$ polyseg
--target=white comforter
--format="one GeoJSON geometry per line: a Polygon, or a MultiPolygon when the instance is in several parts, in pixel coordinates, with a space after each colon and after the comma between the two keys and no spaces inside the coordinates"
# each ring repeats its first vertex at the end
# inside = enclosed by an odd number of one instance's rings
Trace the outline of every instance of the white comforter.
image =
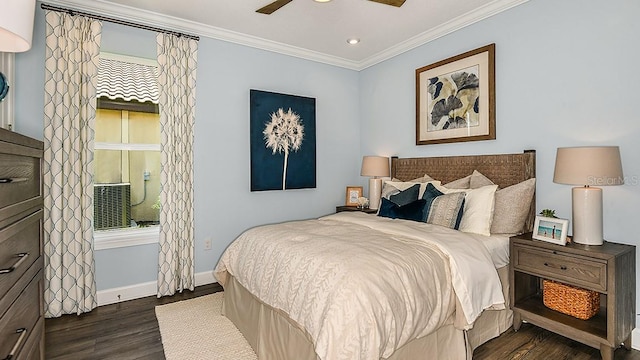
{"type": "Polygon", "coordinates": [[[499,279],[489,254],[482,244],[467,234],[438,226],[402,220],[394,220],[353,212],[343,212],[316,220],[298,221],[253,228],[240,235],[225,252],[215,270],[216,277],[224,287],[228,272],[248,290],[266,304],[283,311],[292,319],[305,328],[314,343],[317,355],[322,359],[377,359],[388,356],[412,339],[426,335],[452,320],[457,298],[467,323],[460,327],[468,328],[484,309],[505,307],[499,279]]]}

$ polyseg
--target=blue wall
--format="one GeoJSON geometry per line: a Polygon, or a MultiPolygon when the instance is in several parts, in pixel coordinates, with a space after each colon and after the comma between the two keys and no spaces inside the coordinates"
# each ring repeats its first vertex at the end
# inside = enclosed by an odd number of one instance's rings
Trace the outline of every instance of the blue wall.
{"type": "MultiPolygon", "coordinates": [[[[316,217],[334,212],[336,205],[344,204],[345,186],[365,183],[360,176],[358,85],[358,72],[207,38],[199,41],[194,151],[196,252],[196,272],[212,271],[222,253],[231,241],[245,229],[261,224],[316,217]],[[313,189],[255,192],[250,192],[249,112],[249,89],[257,89],[316,98],[316,117],[317,187],[313,189]],[[212,250],[203,250],[206,237],[212,238],[212,250]]],[[[39,139],[43,138],[44,30],[44,12],[37,8],[33,49],[16,55],[16,131],[39,139]]],[[[98,291],[157,280],[157,244],[96,251],[96,278],[98,291]]],[[[155,33],[108,23],[104,23],[101,51],[155,59],[156,49],[155,33]]]]}
{"type": "MultiPolygon", "coordinates": [[[[640,81],[636,63],[640,53],[637,43],[640,25],[634,17],[640,13],[640,2],[633,0],[585,3],[578,0],[533,0],[359,72],[352,71],[211,39],[201,38],[199,49],[195,152],[196,232],[196,272],[211,270],[224,249],[243,230],[259,224],[313,217],[332,212],[335,206],[344,202],[345,185],[365,185],[367,181],[358,174],[362,154],[421,156],[519,152],[525,149],[537,149],[537,209],[554,208],[561,217],[571,218],[571,187],[552,183],[556,147],[586,145],[620,145],[626,181],[625,185],[604,188],[605,236],[607,240],[640,245],[635,235],[636,207],[640,202],[640,122],[633,95],[640,81]],[[496,43],[496,99],[497,139],[492,141],[420,146],[415,146],[415,69],[490,43],[496,43]],[[249,88],[315,97],[317,106],[318,189],[251,193],[249,189],[249,88]],[[212,251],[203,251],[204,238],[211,236],[214,242],[212,251]]],[[[38,9],[33,50],[16,56],[16,130],[42,139],[44,29],[42,11],[38,9]]],[[[154,280],[157,263],[156,246],[150,245],[98,252],[97,257],[98,288],[105,289],[154,280]]],[[[154,34],[106,23],[102,42],[105,51],[148,57],[155,55],[154,34]]]]}
{"type": "Polygon", "coordinates": [[[557,147],[592,145],[620,145],[625,181],[625,185],[603,187],[605,239],[640,246],[640,240],[636,235],[637,207],[640,203],[640,117],[635,96],[640,79],[637,63],[640,53],[638,45],[640,2],[633,0],[602,2],[571,0],[533,0],[360,72],[360,107],[362,153],[408,156],[433,156],[521,152],[525,149],[535,149],[537,153],[537,211],[546,208],[556,209],[559,217],[571,219],[571,186],[552,183],[557,147]],[[476,142],[415,146],[415,69],[491,43],[496,43],[496,140],[476,142]]]}

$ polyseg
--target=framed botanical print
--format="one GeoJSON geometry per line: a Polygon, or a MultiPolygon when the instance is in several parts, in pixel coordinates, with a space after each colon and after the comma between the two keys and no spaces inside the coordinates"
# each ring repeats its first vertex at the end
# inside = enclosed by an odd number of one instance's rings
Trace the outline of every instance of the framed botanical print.
{"type": "Polygon", "coordinates": [[[460,142],[495,139],[495,43],[443,60],[416,70],[416,145],[460,142]]]}

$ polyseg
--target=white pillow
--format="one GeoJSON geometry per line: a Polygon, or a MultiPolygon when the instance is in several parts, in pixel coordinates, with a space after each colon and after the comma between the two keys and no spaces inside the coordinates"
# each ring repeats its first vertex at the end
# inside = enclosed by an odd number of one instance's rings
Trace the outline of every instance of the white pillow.
{"type": "Polygon", "coordinates": [[[465,201],[462,218],[460,223],[459,230],[464,232],[480,234],[481,235],[490,236],[490,233],[495,203],[495,195],[498,185],[488,185],[475,189],[451,189],[441,186],[436,186],[437,189],[444,193],[465,192],[465,201]]]}

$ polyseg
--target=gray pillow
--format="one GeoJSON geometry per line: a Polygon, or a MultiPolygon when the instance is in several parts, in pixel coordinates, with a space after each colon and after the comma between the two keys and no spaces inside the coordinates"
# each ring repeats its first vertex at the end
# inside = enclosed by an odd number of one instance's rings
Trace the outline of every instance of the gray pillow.
{"type": "Polygon", "coordinates": [[[490,233],[493,234],[519,234],[523,232],[524,226],[528,216],[535,189],[535,177],[497,191],[496,190],[495,197],[494,213],[490,233]]]}
{"type": "Polygon", "coordinates": [[[443,185],[445,187],[451,189],[468,189],[470,188],[470,184],[471,176],[473,175],[468,175],[468,176],[458,179],[443,185]]]}
{"type": "Polygon", "coordinates": [[[443,226],[454,229],[456,229],[462,215],[461,211],[464,205],[465,193],[463,192],[456,193],[451,193],[438,196],[432,201],[426,222],[432,224],[443,226]]]}
{"type": "Polygon", "coordinates": [[[488,178],[478,171],[476,170],[475,169],[470,178],[470,189],[476,189],[485,186],[490,185],[494,185],[494,183],[488,178]]]}

